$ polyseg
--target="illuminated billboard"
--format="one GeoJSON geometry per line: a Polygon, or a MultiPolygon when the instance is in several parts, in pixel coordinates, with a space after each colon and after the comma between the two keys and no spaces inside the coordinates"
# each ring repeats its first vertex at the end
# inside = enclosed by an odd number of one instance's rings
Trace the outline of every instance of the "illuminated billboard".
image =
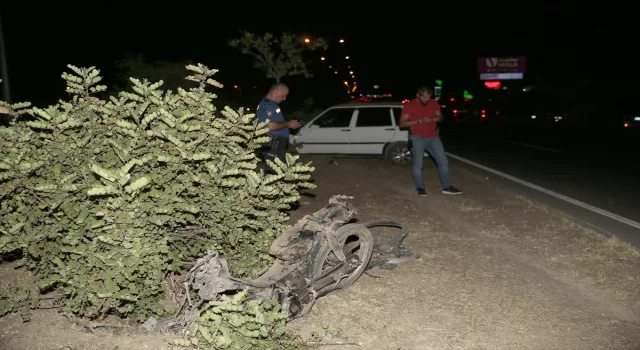
{"type": "Polygon", "coordinates": [[[477,68],[478,74],[488,74],[511,73],[526,73],[526,69],[527,61],[525,56],[504,56],[502,57],[479,57],[477,63],[477,68]]]}

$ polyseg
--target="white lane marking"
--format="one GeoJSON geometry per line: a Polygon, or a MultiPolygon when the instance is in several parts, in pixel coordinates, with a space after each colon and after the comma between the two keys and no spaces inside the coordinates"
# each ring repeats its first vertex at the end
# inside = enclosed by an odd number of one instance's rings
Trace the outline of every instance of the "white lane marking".
{"type": "Polygon", "coordinates": [[[449,157],[453,158],[486,171],[505,178],[520,184],[554,197],[593,212],[607,217],[616,221],[620,222],[638,229],[640,229],[640,223],[605,210],[574,199],[552,191],[537,185],[528,182],[507,174],[480,164],[459,156],[446,152],[449,157]]]}
{"type": "Polygon", "coordinates": [[[540,146],[532,144],[525,143],[513,141],[509,141],[509,143],[526,147],[533,148],[537,149],[544,150],[557,153],[563,153],[564,151],[556,149],[545,147],[540,146]]]}

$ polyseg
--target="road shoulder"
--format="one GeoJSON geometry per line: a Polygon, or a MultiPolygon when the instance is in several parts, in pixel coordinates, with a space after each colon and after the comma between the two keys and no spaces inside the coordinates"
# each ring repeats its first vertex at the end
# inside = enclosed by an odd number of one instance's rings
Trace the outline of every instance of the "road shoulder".
{"type": "Polygon", "coordinates": [[[364,221],[387,218],[408,220],[411,230],[405,244],[423,256],[420,261],[400,266],[393,271],[373,270],[379,278],[364,276],[352,287],[319,300],[313,315],[292,325],[301,330],[328,324],[341,328],[351,339],[363,342],[370,349],[471,347],[524,348],[627,348],[640,343],[640,336],[636,331],[640,325],[640,254],[628,245],[577,225],[566,216],[524,196],[494,186],[484,178],[464,168],[451,165],[453,184],[466,192],[460,196],[445,196],[440,193],[435,165],[425,162],[425,181],[430,196],[417,198],[411,185],[410,168],[393,166],[376,159],[337,159],[337,163],[330,162],[331,157],[309,157],[318,167],[315,176],[319,188],[313,191],[317,197],[305,199],[301,212],[309,212],[324,204],[331,194],[354,194],[359,211],[358,218],[364,221]]]}

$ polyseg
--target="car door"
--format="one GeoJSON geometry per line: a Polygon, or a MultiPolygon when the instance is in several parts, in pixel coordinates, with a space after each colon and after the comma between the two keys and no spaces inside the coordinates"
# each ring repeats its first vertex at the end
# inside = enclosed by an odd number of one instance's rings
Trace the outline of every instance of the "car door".
{"type": "Polygon", "coordinates": [[[402,110],[402,107],[394,107],[392,109],[394,121],[394,126],[397,128],[395,133],[393,142],[396,142],[400,141],[409,142],[409,136],[410,132],[408,127],[402,128],[400,128],[400,118],[402,110]]]}
{"type": "Polygon", "coordinates": [[[332,108],[315,118],[309,123],[303,127],[295,138],[295,143],[300,145],[299,153],[305,153],[336,154],[345,154],[352,153],[349,151],[351,140],[351,129],[355,109],[351,107],[347,108],[332,108]]]}
{"type": "Polygon", "coordinates": [[[382,154],[385,144],[392,141],[397,128],[394,126],[392,113],[390,107],[362,107],[357,109],[355,117],[355,125],[351,132],[351,139],[352,145],[350,148],[353,154],[382,154]]]}

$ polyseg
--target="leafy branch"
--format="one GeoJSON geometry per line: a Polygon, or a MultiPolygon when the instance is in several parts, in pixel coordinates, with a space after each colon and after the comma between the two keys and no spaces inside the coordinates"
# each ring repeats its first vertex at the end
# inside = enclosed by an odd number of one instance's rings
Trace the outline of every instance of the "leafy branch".
{"type": "Polygon", "coordinates": [[[228,43],[232,47],[237,48],[244,54],[252,56],[255,60],[253,67],[266,73],[267,78],[275,79],[276,83],[280,83],[282,78],[288,76],[302,75],[308,78],[313,76],[308,70],[304,57],[304,53],[321,49],[327,49],[328,45],[326,40],[322,38],[315,39],[307,43],[298,35],[290,33],[283,33],[278,37],[271,33],[266,33],[261,36],[257,34],[249,32],[242,32],[240,37],[232,40],[228,43]]]}

